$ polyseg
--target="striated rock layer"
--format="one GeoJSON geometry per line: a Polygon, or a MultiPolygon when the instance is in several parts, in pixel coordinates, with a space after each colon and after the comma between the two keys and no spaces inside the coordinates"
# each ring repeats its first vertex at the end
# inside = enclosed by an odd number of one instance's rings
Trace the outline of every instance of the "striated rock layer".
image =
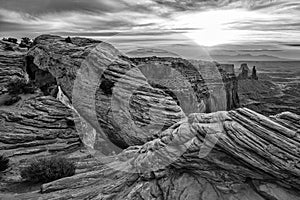
{"type": "Polygon", "coordinates": [[[141,146],[132,147],[115,157],[114,161],[105,162],[105,160],[96,162],[88,167],[94,169],[74,176],[43,185],[41,199],[133,199],[139,200],[150,199],[162,199],[215,200],[219,199],[256,200],[266,200],[273,199],[277,200],[300,199],[300,169],[299,160],[300,139],[299,128],[300,116],[287,112],[269,118],[247,109],[239,109],[235,111],[219,112],[208,114],[192,114],[185,120],[173,126],[164,132],[164,136],[141,146]],[[211,145],[215,143],[215,147],[211,150],[211,145]],[[211,152],[207,153],[210,148],[211,152]]]}
{"type": "MultiPolygon", "coordinates": [[[[26,54],[13,49],[9,50],[1,49],[0,54],[0,155],[4,154],[14,160],[26,159],[40,155],[50,155],[59,152],[65,152],[69,150],[79,149],[81,142],[75,127],[72,111],[58,100],[41,92],[37,91],[33,94],[13,94],[18,96],[18,101],[8,106],[6,103],[11,97],[7,87],[11,83],[18,79],[25,82],[29,81],[30,75],[26,69],[26,54]]],[[[43,82],[48,82],[44,78],[43,82]]],[[[38,82],[33,82],[39,86],[38,82]]]]}
{"type": "Polygon", "coordinates": [[[71,110],[57,100],[52,97],[32,97],[23,101],[16,106],[8,107],[0,107],[0,150],[0,154],[4,154],[9,157],[17,158],[21,158],[25,155],[29,156],[32,155],[36,156],[39,155],[50,155],[59,152],[64,152],[70,150],[78,149],[81,145],[79,137],[76,131],[71,110]]]}
{"type": "Polygon", "coordinates": [[[141,145],[158,137],[163,131],[189,114],[195,112],[210,112],[220,110],[228,110],[237,106],[235,83],[228,87],[230,80],[221,73],[220,78],[227,81],[226,87],[219,87],[219,96],[226,101],[219,106],[217,101],[213,100],[210,89],[199,70],[197,66],[186,60],[174,58],[161,58],[135,59],[126,57],[111,45],[98,41],[80,38],[72,38],[72,43],[67,43],[63,38],[56,36],[44,35],[35,39],[34,44],[27,56],[30,61],[27,66],[49,72],[56,78],[57,83],[72,102],[75,108],[98,132],[106,137],[120,148],[126,148],[133,145],[141,145]],[[225,102],[229,99],[229,105],[225,102]],[[233,97],[234,101],[228,98],[233,97]]]}
{"type": "MultiPolygon", "coordinates": [[[[13,57],[21,63],[11,61],[6,54],[0,59],[0,63],[8,63],[19,71],[21,79],[27,75],[41,90],[40,95],[23,96],[21,101],[9,107],[4,106],[0,107],[0,154],[4,153],[14,160],[20,160],[26,157],[47,156],[61,152],[66,153],[80,149],[81,143],[72,112],[70,108],[74,107],[83,121],[80,126],[84,124],[93,134],[88,133],[81,139],[89,141],[89,148],[96,151],[99,138],[106,143],[112,142],[115,146],[125,149],[118,155],[107,157],[102,155],[98,157],[86,156],[77,162],[76,175],[42,185],[41,191],[10,196],[6,199],[59,199],[146,200],[150,199],[167,200],[171,199],[188,200],[289,200],[300,200],[300,116],[289,112],[267,117],[245,108],[227,111],[238,106],[237,85],[232,66],[198,61],[189,61],[178,58],[127,58],[109,44],[93,40],[80,38],[72,38],[71,43],[58,36],[43,35],[34,40],[34,45],[25,57],[13,57]],[[58,96],[68,107],[52,96],[58,96]],[[22,59],[26,65],[21,65],[22,59]]],[[[0,70],[8,74],[7,64],[2,64],[0,70]]]]}
{"type": "MultiPolygon", "coordinates": [[[[26,54],[13,49],[9,51],[4,49],[3,51],[0,51],[0,155],[4,155],[9,158],[9,169],[1,173],[0,194],[0,199],[6,199],[5,196],[1,195],[3,191],[11,190],[13,191],[17,184],[21,184],[22,180],[20,176],[20,169],[28,164],[30,160],[39,157],[59,155],[64,155],[81,150],[83,146],[78,133],[75,127],[73,111],[59,101],[55,98],[46,94],[37,88],[43,89],[43,85],[41,85],[36,80],[30,80],[38,87],[27,94],[22,88],[21,84],[13,87],[7,87],[18,79],[24,83],[28,82],[30,75],[26,69],[26,62],[25,58],[26,54]],[[11,90],[14,90],[12,94],[11,90]]],[[[40,70],[35,70],[37,76],[41,77],[41,74],[48,74],[40,70]]],[[[47,82],[45,79],[39,82],[47,82]]],[[[19,187],[15,192],[19,192],[19,187]]],[[[8,197],[7,199],[12,199],[12,197],[8,197]]]]}
{"type": "Polygon", "coordinates": [[[11,82],[12,80],[17,79],[25,79],[24,66],[24,58],[25,54],[24,53],[12,52],[1,52],[0,50],[0,95],[7,93],[7,84],[11,82]]]}

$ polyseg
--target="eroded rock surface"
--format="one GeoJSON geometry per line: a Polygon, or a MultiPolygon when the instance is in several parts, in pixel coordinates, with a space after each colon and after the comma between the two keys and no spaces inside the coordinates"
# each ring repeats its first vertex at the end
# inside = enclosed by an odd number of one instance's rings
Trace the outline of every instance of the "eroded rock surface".
{"type": "MultiPolygon", "coordinates": [[[[140,145],[157,137],[161,132],[182,119],[187,114],[194,112],[209,112],[218,110],[217,101],[213,102],[208,86],[196,66],[184,59],[166,58],[134,59],[126,57],[111,45],[103,42],[78,38],[72,38],[71,43],[60,37],[56,36],[43,35],[35,39],[34,46],[29,52],[27,56],[33,58],[33,64],[40,69],[49,71],[54,76],[64,92],[69,98],[78,112],[88,120],[98,132],[103,134],[118,147],[125,148],[134,145],[140,145]],[[157,68],[155,76],[148,73],[150,68],[157,68]],[[179,77],[178,72],[182,78],[176,82],[174,77],[179,77]],[[187,102],[185,107],[181,102],[187,102]],[[166,82],[170,78],[173,82],[166,82]],[[174,71],[169,74],[168,70],[174,71]]],[[[226,86],[226,89],[220,89],[225,98],[235,97],[236,90],[225,92],[234,88],[226,86]]],[[[228,109],[235,107],[238,103],[232,99],[228,109]]],[[[227,107],[225,102],[225,107],[221,106],[225,111],[227,107]]]]}
{"type": "MultiPolygon", "coordinates": [[[[10,168],[1,174],[0,193],[9,190],[13,191],[17,184],[21,184],[22,180],[20,176],[20,169],[28,164],[30,160],[39,157],[58,155],[65,155],[79,150],[83,147],[78,132],[75,127],[73,111],[54,97],[49,95],[42,91],[44,85],[40,85],[37,79],[30,79],[26,64],[26,53],[22,53],[16,50],[9,51],[4,49],[0,53],[0,146],[0,155],[6,155],[10,160],[10,168]],[[30,80],[36,87],[29,94],[17,87],[22,87],[25,85],[20,85],[10,86],[17,81],[27,84],[30,80]],[[12,101],[13,98],[17,98],[17,101],[12,101]]],[[[35,74],[39,78],[41,70],[37,70],[35,74]]],[[[48,82],[44,78],[41,82],[48,82]]],[[[52,78],[52,84],[56,80],[52,78]]],[[[6,198],[0,195],[0,199],[6,198]]],[[[8,197],[10,200],[12,197],[8,197]]]]}
{"type": "Polygon", "coordinates": [[[5,154],[10,157],[22,158],[23,155],[49,154],[57,152],[75,149],[80,147],[80,140],[75,128],[72,113],[67,107],[57,100],[52,97],[31,97],[15,106],[9,107],[0,107],[0,133],[0,140],[1,144],[0,149],[0,154],[6,153],[5,154]]]}
{"type": "Polygon", "coordinates": [[[24,64],[24,58],[25,54],[24,53],[14,52],[6,52],[8,51],[2,52],[0,50],[0,95],[7,93],[7,88],[6,86],[15,79],[25,79],[24,64]]]}
{"type": "MultiPolygon", "coordinates": [[[[150,199],[167,200],[171,199],[188,200],[281,200],[300,199],[300,133],[300,116],[289,112],[267,117],[245,108],[227,111],[238,106],[237,85],[232,66],[198,61],[188,61],[177,58],[127,58],[109,44],[89,39],[75,38],[65,39],[57,36],[43,35],[36,39],[32,48],[24,58],[25,65],[16,64],[15,68],[20,67],[22,76],[27,76],[39,86],[41,93],[24,97],[20,102],[8,107],[4,106],[0,107],[0,153],[6,153],[18,166],[20,160],[38,156],[46,156],[61,153],[77,161],[76,175],[42,185],[41,190],[17,195],[0,196],[5,199],[59,199],[146,200],[150,199]],[[119,154],[114,156],[80,155],[81,143],[74,119],[70,106],[74,107],[87,126],[86,131],[92,131],[88,147],[97,150],[98,136],[106,143],[111,142],[124,150],[119,154]],[[59,100],[71,105],[68,107],[52,96],[56,96],[57,89],[59,100]],[[44,86],[42,79],[48,80],[44,86]],[[193,107],[198,112],[193,114],[193,107]]],[[[90,133],[84,133],[87,138],[90,133]]]]}
{"type": "Polygon", "coordinates": [[[278,200],[293,199],[300,199],[299,158],[300,137],[298,130],[300,116],[290,113],[285,113],[269,118],[247,109],[239,109],[235,111],[220,112],[209,114],[193,114],[187,119],[173,126],[165,132],[165,136],[141,146],[132,147],[115,157],[115,161],[103,162],[99,161],[94,163],[92,171],[80,173],[74,176],[56,181],[42,186],[43,199],[61,199],[65,198],[80,199],[84,198],[95,199],[135,199],[139,200],[148,199],[187,199],[191,200],[195,199],[212,200],[222,199],[255,200],[259,199],[264,200],[274,199],[278,200]],[[204,148],[209,148],[215,139],[219,140],[210,153],[205,156],[204,148]]]}
{"type": "MultiPolygon", "coordinates": [[[[0,75],[1,79],[0,86],[0,112],[0,154],[4,154],[12,158],[21,158],[28,155],[49,154],[58,151],[62,151],[73,148],[76,149],[80,144],[80,140],[75,128],[75,124],[73,118],[72,110],[65,106],[58,100],[51,96],[47,96],[43,93],[38,91],[34,94],[13,94],[15,95],[19,95],[19,101],[11,105],[5,105],[5,101],[11,97],[7,87],[8,85],[16,80],[21,80],[25,82],[28,82],[30,78],[38,86],[36,79],[32,78],[32,74],[28,74],[26,63],[26,54],[15,51],[8,51],[4,49],[4,50],[0,52],[0,75]]],[[[44,78],[43,82],[48,82],[44,78]]]]}

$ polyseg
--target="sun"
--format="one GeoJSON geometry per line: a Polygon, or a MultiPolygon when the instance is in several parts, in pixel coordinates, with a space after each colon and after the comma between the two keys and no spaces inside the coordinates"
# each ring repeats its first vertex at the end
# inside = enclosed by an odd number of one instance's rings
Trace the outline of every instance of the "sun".
{"type": "Polygon", "coordinates": [[[184,35],[191,39],[199,45],[206,46],[212,46],[230,43],[237,40],[241,38],[241,33],[242,31],[231,28],[231,23],[236,22],[248,14],[244,11],[232,10],[218,10],[214,11],[207,11],[178,16],[175,20],[177,25],[175,26],[186,27],[188,31],[184,35]]]}
{"type": "Polygon", "coordinates": [[[219,45],[233,42],[236,37],[236,33],[232,31],[226,30],[216,27],[212,28],[209,28],[197,31],[191,31],[187,33],[185,33],[185,35],[199,45],[209,47],[219,45]]]}

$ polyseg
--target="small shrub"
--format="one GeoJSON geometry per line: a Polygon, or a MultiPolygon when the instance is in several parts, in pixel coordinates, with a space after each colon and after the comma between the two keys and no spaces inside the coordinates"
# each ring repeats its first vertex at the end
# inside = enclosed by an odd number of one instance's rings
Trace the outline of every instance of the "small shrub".
{"type": "Polygon", "coordinates": [[[26,94],[34,94],[37,88],[36,87],[32,82],[30,82],[26,84],[25,85],[23,89],[23,93],[26,94]]]}
{"type": "Polygon", "coordinates": [[[14,51],[13,47],[8,45],[7,44],[4,48],[5,51],[14,51]]]}
{"type": "Polygon", "coordinates": [[[9,159],[6,157],[2,155],[0,155],[0,172],[4,171],[9,168],[9,159]]]}
{"type": "Polygon", "coordinates": [[[7,87],[9,94],[13,95],[24,94],[32,94],[34,93],[36,89],[35,85],[32,82],[26,83],[27,82],[23,79],[16,79],[8,84],[7,87]]]}
{"type": "Polygon", "coordinates": [[[102,91],[103,91],[105,95],[112,95],[113,89],[115,83],[112,81],[108,79],[104,78],[100,85],[100,89],[102,89],[102,91]]]}
{"type": "Polygon", "coordinates": [[[32,163],[27,167],[22,170],[21,169],[21,174],[22,178],[30,182],[37,183],[45,183],[49,182],[66,177],[74,175],[76,167],[74,163],[67,160],[67,159],[60,157],[54,157],[50,158],[43,158],[32,161],[32,163]]]}
{"type": "Polygon", "coordinates": [[[16,44],[18,40],[15,38],[4,38],[6,37],[2,38],[2,41],[13,43],[15,43],[16,44]]]}
{"type": "Polygon", "coordinates": [[[21,37],[21,42],[26,43],[24,44],[29,44],[31,41],[31,39],[27,37],[23,37],[22,39],[21,37]]]}
{"type": "Polygon", "coordinates": [[[22,99],[20,96],[16,95],[12,96],[8,99],[8,100],[4,102],[4,105],[9,106],[10,106],[16,103],[22,99]]]}
{"type": "Polygon", "coordinates": [[[23,37],[21,40],[21,43],[20,41],[19,47],[24,48],[30,48],[32,44],[32,40],[31,39],[27,37],[23,37]]]}
{"type": "Polygon", "coordinates": [[[18,40],[15,38],[8,38],[7,41],[12,43],[17,44],[18,40]]]}

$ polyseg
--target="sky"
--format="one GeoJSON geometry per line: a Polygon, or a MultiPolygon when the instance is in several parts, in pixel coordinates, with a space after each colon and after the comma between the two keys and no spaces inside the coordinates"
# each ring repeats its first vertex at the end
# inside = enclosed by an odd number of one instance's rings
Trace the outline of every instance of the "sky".
{"type": "Polygon", "coordinates": [[[185,56],[198,59],[200,53],[210,55],[226,55],[231,56],[240,54],[261,55],[267,55],[300,60],[300,0],[294,0],[0,0],[0,37],[15,37],[20,38],[26,36],[32,38],[42,34],[55,34],[65,36],[80,36],[100,39],[112,43],[123,51],[131,51],[136,48],[152,48],[161,49],[185,56]]]}

